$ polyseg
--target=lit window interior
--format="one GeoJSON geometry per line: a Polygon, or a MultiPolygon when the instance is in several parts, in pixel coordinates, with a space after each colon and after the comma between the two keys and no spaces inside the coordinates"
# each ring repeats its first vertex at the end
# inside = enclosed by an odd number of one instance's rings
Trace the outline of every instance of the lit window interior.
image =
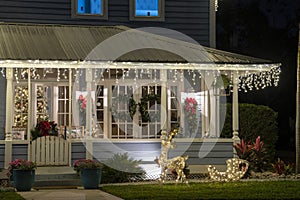
{"type": "Polygon", "coordinates": [[[99,15],[103,14],[102,7],[102,0],[77,0],[77,13],[80,14],[95,14],[99,15]]]}
{"type": "Polygon", "coordinates": [[[135,0],[135,7],[136,5],[135,14],[136,16],[145,17],[155,17],[159,16],[158,11],[158,4],[159,0],[135,0]]]}

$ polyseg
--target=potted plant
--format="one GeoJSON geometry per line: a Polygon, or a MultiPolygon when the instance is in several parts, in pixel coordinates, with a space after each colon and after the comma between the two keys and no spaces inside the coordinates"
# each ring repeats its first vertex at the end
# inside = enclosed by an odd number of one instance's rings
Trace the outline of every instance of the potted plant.
{"type": "Polygon", "coordinates": [[[96,189],[98,188],[101,181],[101,179],[103,164],[100,162],[94,160],[88,159],[78,159],[80,160],[75,160],[74,165],[73,164],[74,169],[81,177],[82,185],[83,185],[85,189],[96,189]]]}
{"type": "Polygon", "coordinates": [[[31,161],[20,159],[16,159],[9,163],[8,172],[8,174],[6,174],[10,177],[14,177],[13,178],[14,187],[18,190],[16,191],[30,191],[33,185],[35,178],[35,170],[37,166],[36,163],[35,163],[31,161]]]}

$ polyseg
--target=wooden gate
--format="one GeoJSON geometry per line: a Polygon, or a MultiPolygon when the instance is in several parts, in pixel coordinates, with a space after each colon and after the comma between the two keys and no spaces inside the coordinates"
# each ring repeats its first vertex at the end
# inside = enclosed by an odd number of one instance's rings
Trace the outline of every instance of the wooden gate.
{"type": "Polygon", "coordinates": [[[45,137],[40,137],[33,141],[32,140],[31,149],[31,157],[32,161],[36,162],[38,166],[56,165],[68,165],[69,163],[69,143],[68,141],[56,136],[47,136],[45,137]]]}

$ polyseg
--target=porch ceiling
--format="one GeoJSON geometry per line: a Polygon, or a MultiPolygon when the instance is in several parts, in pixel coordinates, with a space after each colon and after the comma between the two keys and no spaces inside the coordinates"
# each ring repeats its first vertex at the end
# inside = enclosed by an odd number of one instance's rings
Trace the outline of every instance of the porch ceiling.
{"type": "MultiPolygon", "coordinates": [[[[224,67],[229,65],[233,66],[236,65],[241,66],[245,65],[264,64],[262,65],[275,64],[270,61],[228,52],[202,46],[179,40],[131,29],[123,26],[77,26],[55,25],[10,24],[2,23],[0,26],[0,60],[5,61],[11,60],[26,61],[31,60],[48,61],[64,61],[68,62],[77,61],[95,61],[99,62],[110,61],[124,62],[173,63],[186,63],[187,61],[198,64],[218,64],[224,67]],[[97,56],[92,50],[100,43],[111,37],[127,31],[130,36],[143,38],[139,43],[144,43],[151,44],[150,48],[134,50],[129,52],[124,52],[121,56],[115,57],[111,56],[111,52],[117,51],[120,47],[113,46],[106,48],[104,52],[97,52],[97,56]],[[174,47],[176,45],[188,50],[188,54],[183,54],[179,55],[163,48],[166,44],[174,47]],[[151,46],[158,48],[151,48],[151,46]]],[[[118,39],[122,42],[127,40],[128,34],[118,39]]],[[[126,42],[133,49],[134,41],[126,42]]]]}

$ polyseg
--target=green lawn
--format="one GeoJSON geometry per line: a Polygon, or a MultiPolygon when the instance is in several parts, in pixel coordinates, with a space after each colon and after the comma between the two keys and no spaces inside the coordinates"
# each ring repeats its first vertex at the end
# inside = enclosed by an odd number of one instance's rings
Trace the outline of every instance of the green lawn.
{"type": "Polygon", "coordinates": [[[3,200],[24,200],[24,198],[20,196],[20,195],[15,192],[11,191],[0,191],[0,199],[3,200]]]}
{"type": "Polygon", "coordinates": [[[190,183],[189,187],[184,184],[168,184],[162,185],[156,184],[134,185],[109,185],[103,186],[102,190],[127,200],[138,199],[146,200],[151,199],[159,200],[170,199],[174,200],[176,199],[180,200],[187,199],[185,200],[198,199],[300,199],[300,181],[258,181],[260,182],[252,181],[245,181],[241,182],[221,183],[214,182],[200,183],[190,183]]]}

